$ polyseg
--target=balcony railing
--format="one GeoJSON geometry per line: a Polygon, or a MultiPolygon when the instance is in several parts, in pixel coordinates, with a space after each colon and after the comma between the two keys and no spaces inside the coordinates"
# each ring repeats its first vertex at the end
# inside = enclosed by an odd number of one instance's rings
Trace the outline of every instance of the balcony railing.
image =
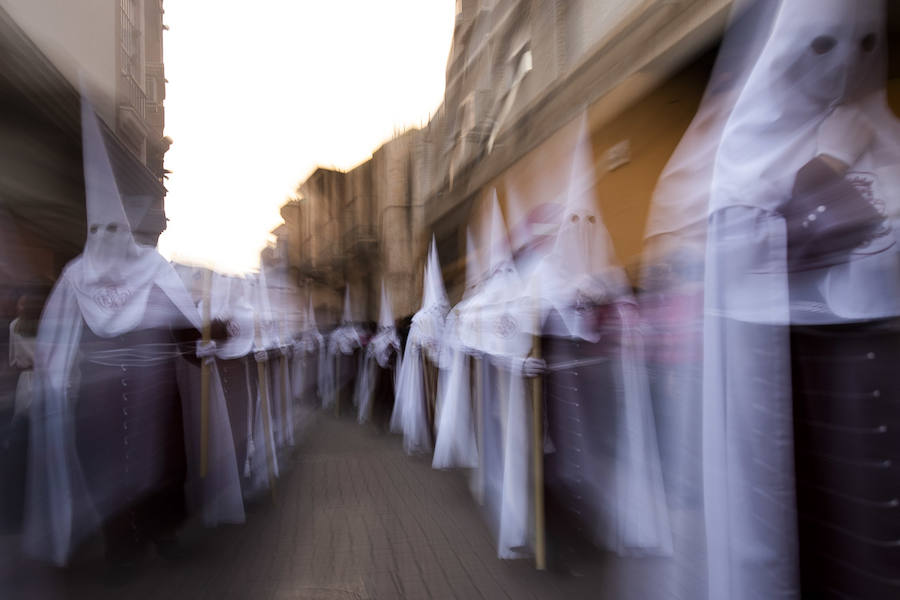
{"type": "Polygon", "coordinates": [[[145,93],[133,76],[129,74],[122,74],[123,92],[122,104],[127,107],[133,109],[139,117],[142,122],[146,122],[146,107],[147,101],[145,93]]]}
{"type": "Polygon", "coordinates": [[[164,130],[164,106],[160,103],[146,102],[147,122],[151,130],[156,134],[161,136],[164,130]]]}
{"type": "Polygon", "coordinates": [[[148,78],[153,77],[164,77],[164,64],[162,63],[148,61],[145,65],[145,73],[148,78]]]}

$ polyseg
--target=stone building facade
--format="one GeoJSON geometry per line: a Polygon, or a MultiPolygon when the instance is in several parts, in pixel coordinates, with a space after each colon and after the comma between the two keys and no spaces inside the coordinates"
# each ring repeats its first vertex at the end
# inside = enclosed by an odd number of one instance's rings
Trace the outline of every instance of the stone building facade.
{"type": "MultiPolygon", "coordinates": [[[[6,348],[9,321],[16,316],[17,299],[26,294],[44,299],[64,266],[82,251],[87,231],[81,133],[81,86],[83,80],[101,120],[101,128],[133,231],[141,243],[154,244],[166,225],[164,206],[164,157],[170,142],[163,136],[165,81],[162,41],[163,29],[162,0],[0,0],[0,347],[6,348]]],[[[0,406],[8,406],[19,373],[4,361],[0,366],[0,406]]]]}
{"type": "Polygon", "coordinates": [[[378,313],[376,289],[383,277],[392,293],[396,316],[414,313],[421,296],[421,271],[430,237],[435,235],[451,301],[461,294],[466,227],[479,228],[486,197],[492,188],[497,190],[515,246],[522,230],[532,226],[543,205],[561,201],[579,123],[586,118],[595,164],[595,195],[619,259],[633,273],[638,269],[650,200],[657,178],[694,115],[702,95],[732,6],[732,0],[458,0],[443,103],[425,128],[407,132],[376,150],[371,160],[346,173],[319,170],[298,187],[287,229],[298,227],[303,231],[285,258],[296,270],[297,282],[310,285],[322,313],[334,314],[344,281],[350,281],[360,297],[360,318],[371,319],[378,313]],[[365,210],[353,203],[368,202],[369,227],[357,225],[365,210]],[[364,248],[372,254],[362,261],[352,248],[364,248]]]}
{"type": "MultiPolygon", "coordinates": [[[[3,83],[8,97],[20,99],[4,107],[7,120],[24,122],[16,131],[6,131],[10,147],[33,148],[34,164],[27,169],[62,169],[55,160],[72,159],[71,168],[82,159],[74,146],[80,145],[79,107],[81,90],[85,88],[102,122],[119,186],[129,215],[140,221],[132,224],[144,242],[154,244],[166,225],[165,212],[164,157],[171,141],[164,136],[165,72],[163,58],[163,0],[0,0],[0,34],[6,55],[3,83]],[[41,142],[56,127],[55,136],[73,144],[67,157],[58,156],[60,151],[41,142]]],[[[68,228],[83,236],[83,191],[75,181],[57,200],[68,214],[68,228]]],[[[58,208],[43,207],[34,198],[18,200],[13,192],[6,197],[19,213],[33,211],[52,212],[58,208]]],[[[20,189],[38,188],[47,177],[54,178],[60,173],[47,173],[19,183],[20,189]]],[[[65,252],[81,248],[80,239],[66,240],[72,247],[65,252]]],[[[36,215],[36,226],[41,227],[41,217],[36,215]]]]}

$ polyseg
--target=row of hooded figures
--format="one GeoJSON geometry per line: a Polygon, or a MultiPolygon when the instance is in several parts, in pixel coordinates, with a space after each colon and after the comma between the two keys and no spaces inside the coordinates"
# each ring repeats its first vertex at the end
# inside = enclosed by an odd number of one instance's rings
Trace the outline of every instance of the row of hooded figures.
{"type": "Polygon", "coordinates": [[[100,532],[111,555],[125,560],[138,544],[155,543],[164,552],[188,511],[210,524],[244,521],[244,499],[274,489],[284,449],[293,444],[304,398],[340,410],[354,402],[358,417],[402,434],[406,451],[432,454],[435,469],[465,468],[503,559],[534,556],[539,566],[561,552],[554,532],[566,527],[603,550],[653,565],[652,590],[644,594],[685,598],[896,597],[900,591],[900,389],[893,371],[900,354],[900,262],[895,221],[900,212],[900,129],[886,102],[886,4],[881,0],[750,0],[737,3],[698,113],[662,173],[652,199],[638,284],[632,283],[618,260],[593,195],[597,177],[586,127],[576,146],[555,232],[532,252],[513,254],[500,206],[492,198],[488,223],[467,240],[465,292],[454,308],[447,302],[434,243],[426,260],[424,300],[402,345],[383,291],[379,325],[371,340],[349,317],[326,337],[317,332],[314,312],[271,273],[243,279],[179,272],[154,250],[134,244],[92,110],[84,102],[83,124],[88,233],[84,253],[66,267],[44,309],[36,342],[29,411],[31,428],[24,540],[28,553],[62,564],[87,536],[100,532]]]}

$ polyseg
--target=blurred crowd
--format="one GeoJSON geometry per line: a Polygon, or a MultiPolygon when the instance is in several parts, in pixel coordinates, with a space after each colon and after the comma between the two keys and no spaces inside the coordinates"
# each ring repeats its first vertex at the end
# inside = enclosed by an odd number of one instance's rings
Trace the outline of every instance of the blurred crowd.
{"type": "Polygon", "coordinates": [[[462,470],[495,541],[498,559],[531,558],[538,568],[564,568],[583,544],[623,557],[658,561],[660,598],[894,597],[900,593],[900,386],[892,371],[900,359],[900,251],[894,226],[900,216],[900,127],[886,100],[887,43],[883,0],[759,0],[736,8],[700,108],[655,186],[638,282],[620,264],[593,192],[596,181],[587,124],[582,122],[554,233],[514,249],[496,193],[485,199],[489,217],[467,233],[464,292],[454,306],[448,298],[435,242],[427,253],[420,308],[402,328],[383,283],[377,324],[353,321],[351,286],[345,288],[344,317],[331,331],[319,331],[312,297],[282,269],[262,265],[258,273],[236,276],[169,262],[133,239],[90,102],[81,101],[88,232],[84,252],[67,266],[47,299],[22,294],[9,329],[9,363],[16,371],[5,447],[21,449],[3,488],[4,521],[20,523],[26,554],[63,566],[85,540],[99,536],[115,569],[130,569],[144,546],[177,557],[179,528],[189,516],[209,525],[245,522],[245,503],[272,493],[314,408],[401,435],[406,452],[431,455],[433,468],[462,470]]]}

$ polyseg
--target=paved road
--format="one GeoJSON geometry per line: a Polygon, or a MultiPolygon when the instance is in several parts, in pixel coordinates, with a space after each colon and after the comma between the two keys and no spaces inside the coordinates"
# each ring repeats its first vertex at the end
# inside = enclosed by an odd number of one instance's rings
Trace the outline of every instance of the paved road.
{"type": "Polygon", "coordinates": [[[112,589],[103,582],[104,564],[98,552],[63,572],[20,560],[6,560],[0,571],[0,594],[5,598],[45,598],[224,599],[299,600],[422,598],[498,599],[555,598],[643,598],[649,595],[654,582],[652,562],[593,556],[579,566],[580,575],[535,571],[530,561],[502,561],[496,558],[495,546],[461,473],[434,471],[426,458],[404,456],[399,439],[324,413],[313,416],[303,443],[296,449],[293,465],[279,483],[276,502],[267,499],[250,508],[247,525],[207,531],[189,529],[181,536],[189,555],[176,565],[148,555],[138,576],[124,588],[112,589]]]}

